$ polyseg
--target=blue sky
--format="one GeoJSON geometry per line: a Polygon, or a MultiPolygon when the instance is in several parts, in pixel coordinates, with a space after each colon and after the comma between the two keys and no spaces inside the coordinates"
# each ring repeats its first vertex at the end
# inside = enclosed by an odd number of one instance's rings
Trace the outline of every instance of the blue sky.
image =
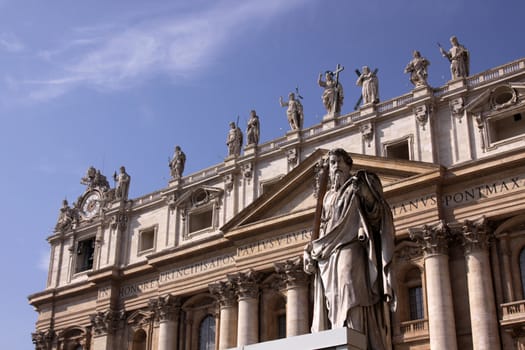
{"type": "Polygon", "coordinates": [[[240,116],[240,125],[244,130],[251,108],[261,117],[261,143],[285,135],[289,127],[278,99],[299,86],[303,100],[306,127],[317,124],[325,113],[320,98],[322,90],[316,83],[318,74],[341,64],[346,68],[339,78],[345,88],[344,113],[350,112],[361,91],[355,86],[355,69],[367,65],[379,69],[380,97],[385,100],[408,92],[412,86],[403,70],[415,48],[430,60],[429,81],[432,86],[442,86],[450,77],[448,61],[440,55],[436,42],[449,47],[448,38],[455,34],[471,52],[471,75],[525,56],[525,44],[522,37],[525,3],[521,0],[477,1],[441,0],[369,0],[360,2],[344,0],[202,0],[140,1],[136,0],[82,1],[0,0],[0,160],[3,170],[0,175],[1,205],[3,236],[1,306],[0,327],[5,330],[2,342],[6,349],[32,349],[30,334],[34,329],[36,314],[27,303],[27,295],[45,289],[49,248],[46,238],[51,234],[63,197],[73,202],[85,189],[79,182],[90,164],[100,169],[108,177],[123,164],[132,178],[130,196],[135,197],[163,188],[169,179],[168,160],[175,145],[180,145],[187,155],[185,175],[222,162],[227,153],[225,142],[229,122],[240,116]]]}

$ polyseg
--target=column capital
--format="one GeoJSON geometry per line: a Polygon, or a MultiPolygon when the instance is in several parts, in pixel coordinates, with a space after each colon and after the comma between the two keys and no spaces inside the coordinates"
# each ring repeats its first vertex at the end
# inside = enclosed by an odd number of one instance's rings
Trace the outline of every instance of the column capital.
{"type": "Polygon", "coordinates": [[[436,255],[448,255],[448,242],[451,238],[450,229],[444,221],[440,221],[430,225],[425,225],[421,228],[409,228],[410,238],[418,243],[423,250],[425,257],[436,255]]]}
{"type": "Polygon", "coordinates": [[[94,314],[90,314],[90,320],[95,337],[96,336],[111,334],[117,329],[119,320],[121,319],[122,314],[112,309],[109,309],[105,311],[98,311],[94,314]]]}
{"type": "Polygon", "coordinates": [[[230,281],[233,286],[235,286],[236,290],[239,300],[245,298],[257,298],[259,291],[259,282],[260,274],[253,270],[250,270],[246,272],[239,272],[235,274],[227,275],[228,280],[230,281]]]}
{"type": "Polygon", "coordinates": [[[477,251],[484,251],[489,247],[491,236],[490,230],[485,217],[474,220],[465,220],[461,223],[453,224],[453,230],[459,238],[464,248],[466,256],[467,255],[477,251]]]}
{"type": "Polygon", "coordinates": [[[50,328],[45,331],[40,331],[32,333],[32,341],[35,346],[35,350],[44,350],[51,349],[51,346],[56,334],[55,333],[53,329],[50,328]]]}
{"type": "Polygon", "coordinates": [[[302,257],[295,257],[297,258],[290,259],[283,262],[278,262],[274,263],[275,270],[278,275],[280,280],[285,288],[289,289],[298,287],[305,286],[309,279],[308,275],[304,272],[303,267],[303,261],[302,257]]]}
{"type": "Polygon", "coordinates": [[[233,284],[229,281],[219,281],[209,284],[209,289],[210,293],[216,297],[219,303],[220,307],[230,307],[236,304],[236,292],[233,284]]]}
{"type": "Polygon", "coordinates": [[[180,306],[181,304],[180,297],[169,294],[155,298],[149,300],[148,308],[152,311],[157,322],[161,322],[172,321],[177,320],[180,312],[180,306]]]}

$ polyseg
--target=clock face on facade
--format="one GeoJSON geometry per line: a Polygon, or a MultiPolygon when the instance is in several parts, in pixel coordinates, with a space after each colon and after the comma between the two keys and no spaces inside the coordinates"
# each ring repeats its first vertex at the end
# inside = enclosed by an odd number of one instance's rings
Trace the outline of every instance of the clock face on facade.
{"type": "Polygon", "coordinates": [[[97,214],[99,212],[100,206],[100,194],[97,192],[92,192],[91,194],[87,195],[82,205],[82,211],[85,217],[90,218],[97,214]]]}

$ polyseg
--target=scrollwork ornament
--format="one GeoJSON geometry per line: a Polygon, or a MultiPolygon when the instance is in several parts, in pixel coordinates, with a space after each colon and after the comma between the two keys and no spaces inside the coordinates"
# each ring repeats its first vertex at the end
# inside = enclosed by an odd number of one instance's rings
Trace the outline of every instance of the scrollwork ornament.
{"type": "Polygon", "coordinates": [[[374,132],[372,123],[368,122],[366,123],[361,125],[360,127],[360,131],[362,135],[363,141],[369,148],[371,145],[371,143],[373,139],[373,132],[374,132]]]}

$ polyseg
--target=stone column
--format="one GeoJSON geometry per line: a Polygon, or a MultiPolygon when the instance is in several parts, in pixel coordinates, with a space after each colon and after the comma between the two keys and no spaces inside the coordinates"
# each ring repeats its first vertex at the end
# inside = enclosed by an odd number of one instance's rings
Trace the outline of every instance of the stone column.
{"type": "Polygon", "coordinates": [[[424,252],[424,258],[426,282],[429,325],[430,345],[430,349],[438,349],[457,350],[457,344],[454,313],[448,259],[448,241],[450,237],[450,233],[448,228],[442,221],[432,226],[426,225],[421,229],[409,229],[411,238],[416,241],[421,245],[424,252]]]}
{"type": "Polygon", "coordinates": [[[236,339],[237,331],[238,310],[235,290],[233,285],[229,282],[221,282],[223,281],[209,284],[209,290],[217,299],[219,303],[219,319],[219,334],[218,349],[221,350],[235,347],[237,343],[236,339]]]}
{"type": "Polygon", "coordinates": [[[473,221],[466,220],[463,224],[459,235],[462,241],[465,251],[465,256],[467,267],[467,278],[473,346],[473,350],[486,350],[501,349],[500,345],[498,329],[498,317],[496,311],[491,268],[488,249],[489,243],[489,236],[487,229],[486,221],[483,217],[481,220],[473,221]]]}
{"type": "Polygon", "coordinates": [[[259,293],[258,276],[256,272],[251,270],[246,273],[240,273],[228,276],[229,280],[237,287],[238,303],[238,317],[237,340],[237,347],[241,347],[246,345],[253,344],[258,342],[259,326],[259,320],[258,297],[259,293]]]}
{"type": "Polygon", "coordinates": [[[303,270],[302,258],[301,257],[283,262],[274,264],[276,271],[282,279],[286,293],[286,336],[289,337],[309,333],[308,304],[308,277],[303,270]]]}
{"type": "Polygon", "coordinates": [[[150,300],[150,307],[159,323],[159,327],[158,350],[175,350],[178,339],[178,328],[180,312],[180,299],[170,294],[165,296],[150,300]]]}
{"type": "Polygon", "coordinates": [[[110,309],[106,311],[99,311],[95,314],[90,315],[90,319],[92,327],[93,333],[93,350],[108,350],[116,348],[115,344],[113,344],[113,336],[115,332],[118,321],[118,313],[115,311],[110,309]]]}

